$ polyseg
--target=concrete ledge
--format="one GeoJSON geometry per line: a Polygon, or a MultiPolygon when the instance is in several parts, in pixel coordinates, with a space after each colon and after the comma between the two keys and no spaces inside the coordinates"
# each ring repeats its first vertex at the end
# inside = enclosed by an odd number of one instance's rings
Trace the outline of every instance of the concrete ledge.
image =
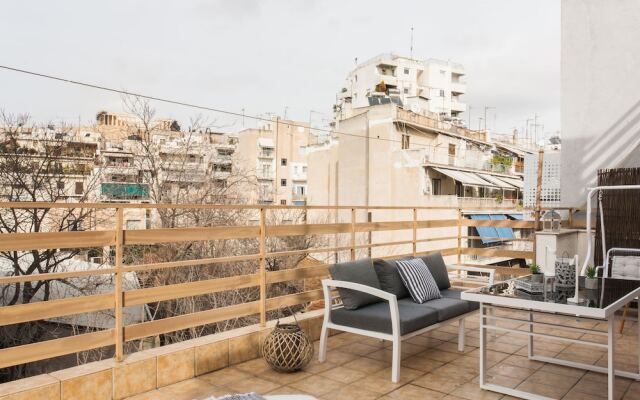
{"type": "MultiPolygon", "coordinates": [[[[14,381],[0,385],[0,400],[24,400],[50,399],[57,400],[94,399],[116,400],[150,391],[236,364],[260,357],[262,342],[275,326],[277,321],[269,321],[265,327],[253,325],[165,346],[141,351],[126,356],[122,363],[111,359],[94,362],[50,373],[14,381]]],[[[323,310],[314,310],[296,316],[300,326],[309,336],[312,341],[319,339],[323,319],[323,310]]],[[[282,323],[295,322],[293,317],[280,319],[282,323]]]]}

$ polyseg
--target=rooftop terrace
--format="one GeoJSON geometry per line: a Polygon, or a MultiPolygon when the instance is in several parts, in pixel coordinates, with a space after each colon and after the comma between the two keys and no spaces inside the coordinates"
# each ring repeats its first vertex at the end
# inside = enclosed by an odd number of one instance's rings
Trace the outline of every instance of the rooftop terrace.
{"type": "MultiPolygon", "coordinates": [[[[94,231],[56,231],[51,228],[37,232],[3,233],[0,252],[52,249],[59,254],[78,248],[103,249],[113,256],[96,270],[48,270],[46,274],[0,277],[0,285],[17,288],[28,282],[73,282],[93,276],[107,276],[114,284],[102,291],[2,307],[0,328],[32,321],[57,321],[64,316],[104,313],[112,318],[112,328],[79,330],[73,334],[0,349],[0,369],[106,348],[101,360],[57,372],[50,366],[41,375],[0,385],[0,400],[23,395],[32,398],[125,398],[192,399],[232,392],[307,393],[322,399],[502,398],[498,394],[478,389],[478,320],[470,317],[466,326],[467,340],[464,352],[457,352],[456,326],[445,326],[403,342],[401,381],[395,385],[389,378],[391,352],[387,343],[343,333],[330,336],[328,362],[318,363],[317,358],[301,372],[287,375],[271,371],[259,357],[260,344],[284,305],[296,307],[303,327],[314,341],[319,337],[322,312],[314,307],[323,296],[317,280],[327,275],[327,266],[335,260],[426,254],[439,251],[454,264],[480,264],[478,257],[503,257],[535,259],[534,249],[525,246],[535,239],[525,234],[513,240],[524,246],[468,247],[476,238],[467,227],[491,226],[532,232],[537,222],[522,220],[475,220],[463,218],[465,210],[445,207],[362,207],[288,206],[83,204],[82,212],[92,216],[94,231]],[[145,305],[156,312],[161,304],[177,307],[179,299],[193,299],[220,294],[230,295],[226,303],[194,303],[154,319],[150,313],[139,320],[126,320],[132,307],[145,305]],[[185,270],[192,274],[204,270],[212,275],[178,276],[179,280],[148,281],[133,289],[123,284],[126,274],[185,270]],[[151,217],[162,221],[164,228],[133,230],[126,229],[125,218],[137,209],[150,209],[151,217]],[[209,251],[230,247],[230,252],[192,252],[197,243],[209,251]],[[165,341],[174,332],[182,332],[184,340],[165,341]],[[243,213],[241,219],[230,219],[231,213],[243,213]],[[178,246],[165,255],[169,243],[178,246]],[[309,241],[310,237],[325,239],[309,241]]],[[[539,390],[551,397],[598,398],[601,375],[527,360],[525,338],[506,333],[489,338],[490,380],[498,380],[506,386],[539,390]]],[[[598,364],[606,360],[606,354],[572,344],[541,341],[541,353],[598,364]]],[[[46,209],[49,214],[41,221],[56,221],[61,212],[78,211],[78,204],[6,203],[3,212],[36,213],[46,209]]],[[[637,364],[637,338],[633,324],[629,324],[618,344],[619,364],[637,364]]],[[[619,377],[617,389],[627,400],[640,394],[639,384],[619,377]]],[[[452,275],[456,286],[476,286],[484,283],[480,276],[452,275]]],[[[524,269],[493,266],[499,279],[527,273],[524,269]]],[[[506,209],[495,209],[491,212],[508,213],[506,209]]]]}

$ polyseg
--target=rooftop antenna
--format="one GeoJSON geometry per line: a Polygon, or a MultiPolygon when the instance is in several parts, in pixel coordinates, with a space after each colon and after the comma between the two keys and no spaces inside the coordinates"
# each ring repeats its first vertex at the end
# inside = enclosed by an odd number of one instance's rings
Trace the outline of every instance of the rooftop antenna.
{"type": "Polygon", "coordinates": [[[411,29],[411,33],[410,50],[410,58],[413,59],[413,35],[414,29],[412,25],[411,29]]]}

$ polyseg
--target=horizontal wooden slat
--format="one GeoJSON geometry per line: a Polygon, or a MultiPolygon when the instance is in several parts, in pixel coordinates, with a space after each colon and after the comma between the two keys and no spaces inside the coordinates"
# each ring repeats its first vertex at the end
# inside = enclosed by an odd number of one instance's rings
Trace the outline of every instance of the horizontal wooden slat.
{"type": "Polygon", "coordinates": [[[478,226],[501,227],[524,228],[534,228],[535,221],[508,220],[481,220],[461,219],[461,226],[478,226]]]}
{"type": "Polygon", "coordinates": [[[284,225],[266,226],[266,235],[271,237],[288,236],[311,235],[343,233],[347,233],[351,231],[351,224],[345,223],[336,223],[332,224],[314,224],[284,225]]]}
{"type": "Polygon", "coordinates": [[[457,227],[458,221],[457,219],[447,219],[445,220],[418,220],[416,225],[418,229],[429,228],[452,227],[457,227]]]}
{"type": "Polygon", "coordinates": [[[147,288],[134,290],[125,292],[124,297],[124,306],[130,306],[193,296],[255,286],[259,284],[259,277],[256,273],[251,275],[245,275],[213,279],[147,288]]]}
{"type": "Polygon", "coordinates": [[[267,284],[289,281],[311,278],[323,277],[328,275],[329,264],[319,264],[314,266],[299,268],[295,268],[279,271],[267,272],[267,284]]]}
{"type": "Polygon", "coordinates": [[[461,248],[461,254],[470,255],[476,255],[492,257],[507,257],[514,258],[533,259],[534,255],[534,251],[522,251],[501,249],[485,248],[461,248]]]}
{"type": "Polygon", "coordinates": [[[193,327],[247,316],[257,314],[260,309],[258,301],[224,307],[193,313],[152,321],[126,326],[124,329],[124,339],[127,341],[134,340],[193,327]]]}
{"type": "Polygon", "coordinates": [[[0,307],[0,326],[13,324],[30,321],[35,321],[63,316],[110,309],[114,307],[114,298],[113,294],[101,294],[95,295],[45,301],[9,306],[0,307]]]}
{"type": "Polygon", "coordinates": [[[207,258],[170,262],[167,262],[133,265],[122,268],[125,272],[144,271],[160,269],[173,268],[192,266],[205,265],[209,264],[230,263],[250,261],[259,259],[259,254],[249,254],[251,255],[231,256],[227,257],[207,258]]]}
{"type": "Polygon", "coordinates": [[[96,276],[110,274],[115,272],[115,268],[100,268],[102,269],[97,269],[81,271],[59,272],[18,276],[0,278],[0,285],[27,282],[31,282],[45,280],[54,280],[90,276],[96,276]]]}
{"type": "Polygon", "coordinates": [[[21,346],[0,349],[0,368],[23,364],[92,349],[112,345],[114,344],[114,329],[107,330],[72,336],[63,338],[45,341],[21,346]]]}
{"type": "Polygon", "coordinates": [[[355,229],[358,232],[381,231],[413,229],[413,221],[389,221],[387,222],[369,222],[357,223],[355,229]]]}
{"type": "Polygon", "coordinates": [[[213,240],[238,239],[253,238],[258,236],[261,229],[257,226],[221,226],[219,227],[179,228],[154,229],[144,230],[133,230],[125,231],[124,240],[124,245],[145,244],[152,244],[176,242],[213,240]]]}
{"type": "Polygon", "coordinates": [[[266,303],[267,307],[266,306],[267,310],[273,310],[278,309],[283,306],[291,306],[300,304],[316,300],[323,299],[323,292],[322,288],[317,290],[314,290],[295,294],[276,297],[267,299],[266,303]]]}
{"type": "Polygon", "coordinates": [[[109,246],[115,244],[115,235],[114,231],[107,230],[105,231],[84,231],[62,232],[45,232],[23,233],[2,233],[0,243],[0,251],[19,251],[41,249],[80,248],[109,246]]]}

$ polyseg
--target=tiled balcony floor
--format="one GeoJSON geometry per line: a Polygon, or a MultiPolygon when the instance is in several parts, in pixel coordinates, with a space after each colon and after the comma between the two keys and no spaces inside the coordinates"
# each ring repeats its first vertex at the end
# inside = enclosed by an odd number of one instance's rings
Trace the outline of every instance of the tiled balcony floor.
{"type": "MultiPolygon", "coordinates": [[[[457,325],[447,326],[403,342],[403,358],[400,384],[393,384],[390,379],[391,352],[388,343],[350,334],[338,334],[329,338],[328,362],[320,364],[316,357],[305,370],[294,374],[283,374],[272,371],[260,358],[130,398],[138,400],[147,399],[200,399],[208,396],[253,391],[263,394],[309,394],[321,399],[341,400],[394,399],[412,400],[445,399],[449,400],[506,399],[511,397],[479,389],[479,334],[477,317],[467,319],[467,346],[464,352],[457,352],[457,325]]],[[[508,333],[499,335],[488,340],[489,381],[555,398],[588,400],[595,399],[606,399],[606,375],[527,360],[526,336],[508,333]]],[[[606,366],[606,354],[602,349],[536,338],[536,354],[551,356],[606,366]]],[[[628,370],[638,370],[638,344],[635,323],[627,322],[624,335],[618,337],[616,367],[628,370]]],[[[617,377],[616,384],[617,397],[625,400],[640,399],[640,382],[617,377]]],[[[594,327],[590,321],[585,326],[594,327]]]]}

